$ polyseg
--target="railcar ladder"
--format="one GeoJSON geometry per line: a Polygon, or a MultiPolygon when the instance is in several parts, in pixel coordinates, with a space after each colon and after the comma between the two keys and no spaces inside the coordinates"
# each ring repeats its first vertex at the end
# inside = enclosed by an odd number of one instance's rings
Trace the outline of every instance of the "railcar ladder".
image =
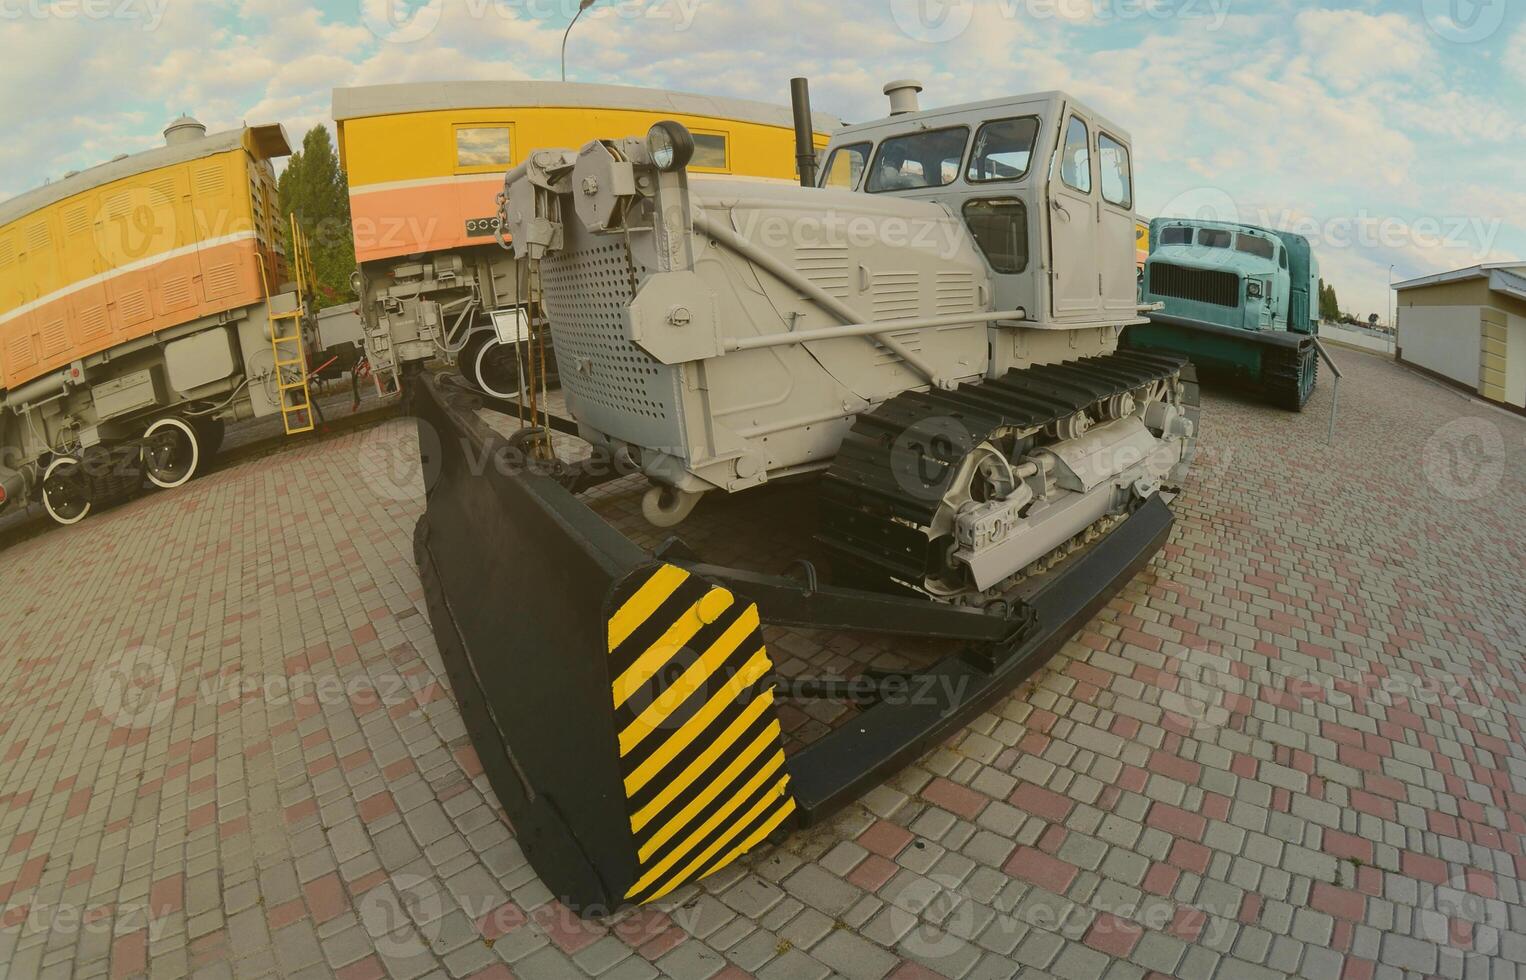
{"type": "Polygon", "coordinates": [[[285,434],[290,435],[311,431],[314,427],[305,349],[303,345],[302,324],[304,309],[301,304],[293,311],[270,314],[270,329],[278,398],[285,434]]]}
{"type": "Polygon", "coordinates": [[[270,313],[269,319],[277,397],[286,436],[312,431],[315,427],[306,354],[303,338],[303,324],[308,314],[309,300],[316,291],[316,278],[305,237],[293,214],[291,218],[292,270],[296,285],[296,308],[290,311],[270,313]]]}

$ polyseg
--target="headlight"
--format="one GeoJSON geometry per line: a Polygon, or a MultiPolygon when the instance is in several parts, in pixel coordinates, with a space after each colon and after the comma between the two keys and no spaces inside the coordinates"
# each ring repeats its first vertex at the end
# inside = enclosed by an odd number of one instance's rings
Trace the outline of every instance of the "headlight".
{"type": "Polygon", "coordinates": [[[654,163],[662,172],[673,172],[684,169],[693,157],[694,143],[691,133],[680,123],[668,120],[657,123],[649,131],[647,138],[647,149],[654,163]]]}
{"type": "Polygon", "coordinates": [[[1263,287],[1261,282],[1256,280],[1252,280],[1248,282],[1247,291],[1248,296],[1252,298],[1260,298],[1263,294],[1263,287]]]}

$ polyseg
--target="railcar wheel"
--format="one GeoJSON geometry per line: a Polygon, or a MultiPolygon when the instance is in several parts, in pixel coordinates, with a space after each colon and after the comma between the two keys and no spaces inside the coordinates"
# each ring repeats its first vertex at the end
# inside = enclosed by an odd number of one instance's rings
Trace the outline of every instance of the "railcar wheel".
{"type": "Polygon", "coordinates": [[[202,458],[202,439],[196,428],[182,418],[171,416],[160,419],[152,424],[145,435],[142,455],[145,473],[152,484],[162,489],[173,489],[182,486],[191,480],[199,470],[202,458]]]}
{"type": "Polygon", "coordinates": [[[71,456],[60,456],[51,461],[45,471],[41,489],[41,499],[47,513],[56,523],[66,526],[77,524],[90,514],[92,507],[88,478],[79,459],[71,456]]]}
{"type": "Polygon", "coordinates": [[[520,385],[519,344],[503,344],[494,336],[477,348],[470,370],[470,380],[480,389],[490,396],[502,399],[517,398],[520,385]]]}

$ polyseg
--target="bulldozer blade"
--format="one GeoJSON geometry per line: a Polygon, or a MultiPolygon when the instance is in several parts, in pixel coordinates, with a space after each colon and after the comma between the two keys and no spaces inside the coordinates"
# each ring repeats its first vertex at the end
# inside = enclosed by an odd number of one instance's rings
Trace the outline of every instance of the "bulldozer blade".
{"type": "Polygon", "coordinates": [[[665,546],[656,558],[621,535],[554,478],[512,460],[514,448],[476,415],[480,400],[422,377],[409,386],[432,484],[416,532],[416,554],[432,626],[472,744],[527,857],[550,891],[580,915],[595,916],[663,897],[738,860],[763,842],[824,820],[970,721],[1043,666],[1165,544],[1173,515],[1159,494],[1142,503],[1114,531],[1070,561],[1031,596],[979,610],[904,595],[839,588],[807,574],[806,581],[705,564],[680,544],[665,546]],[[936,637],[954,641],[955,651],[926,668],[880,679],[868,710],[799,751],[786,752],[775,699],[833,686],[777,676],[763,641],[762,625],[936,637]]]}
{"type": "Polygon", "coordinates": [[[728,590],[638,549],[549,477],[496,465],[510,447],[471,414],[469,402],[429,389],[413,402],[438,472],[416,531],[415,548],[435,636],[473,745],[527,857],[550,890],[580,914],[595,915],[654,899],[729,864],[791,820],[795,813],[772,686],[762,682],[774,673],[762,640],[757,608],[728,590]]]}

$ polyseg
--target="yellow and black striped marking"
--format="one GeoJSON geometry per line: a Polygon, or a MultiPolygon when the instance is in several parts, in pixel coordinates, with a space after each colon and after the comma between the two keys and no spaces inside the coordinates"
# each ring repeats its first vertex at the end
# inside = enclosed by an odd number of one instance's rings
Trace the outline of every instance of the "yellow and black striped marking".
{"type": "Polygon", "coordinates": [[[637,879],[625,898],[640,903],[656,900],[681,885],[721,869],[763,841],[794,812],[772,687],[759,684],[771,671],[756,606],[737,601],[733,594],[674,566],[664,564],[643,577],[634,576],[616,598],[618,608],[608,625],[609,665],[623,779],[639,861],[637,879]]]}

